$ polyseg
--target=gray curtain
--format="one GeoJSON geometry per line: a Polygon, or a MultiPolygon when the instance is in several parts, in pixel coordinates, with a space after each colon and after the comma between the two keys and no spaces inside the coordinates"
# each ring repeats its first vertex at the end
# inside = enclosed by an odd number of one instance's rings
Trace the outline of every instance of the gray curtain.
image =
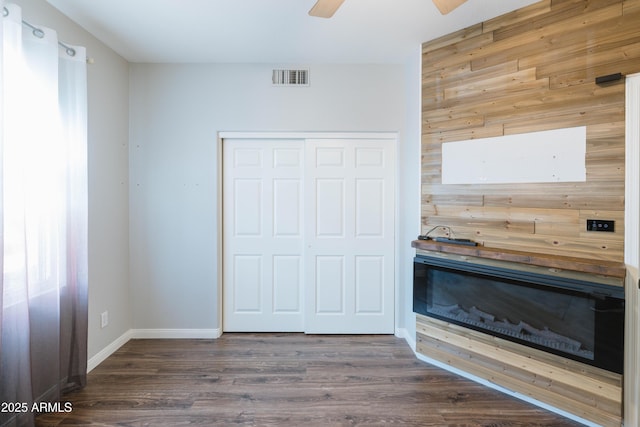
{"type": "Polygon", "coordinates": [[[87,177],[86,54],[83,47],[61,47],[54,30],[23,23],[20,7],[4,2],[1,26],[0,123],[2,127],[0,142],[2,193],[0,211],[2,231],[1,264],[3,273],[0,287],[0,401],[4,406],[0,414],[0,426],[32,426],[40,403],[62,401],[64,392],[86,385],[87,363],[87,177]]]}

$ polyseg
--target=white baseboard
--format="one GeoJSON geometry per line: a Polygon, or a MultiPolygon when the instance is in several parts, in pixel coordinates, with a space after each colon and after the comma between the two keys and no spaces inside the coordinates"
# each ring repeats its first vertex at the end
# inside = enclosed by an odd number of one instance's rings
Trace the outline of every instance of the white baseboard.
{"type": "Polygon", "coordinates": [[[216,329],[133,329],[129,330],[88,360],[87,367],[87,374],[91,371],[131,339],[218,339],[222,334],[222,330],[218,328],[216,329]]]}
{"type": "Polygon", "coordinates": [[[222,334],[222,329],[135,329],[131,331],[134,339],[218,339],[222,334]]]}
{"type": "Polygon", "coordinates": [[[94,356],[88,359],[87,368],[87,373],[91,372],[92,370],[105,360],[116,351],[125,344],[132,338],[132,330],[129,330],[122,335],[100,351],[94,356]]]}
{"type": "Polygon", "coordinates": [[[400,338],[406,339],[405,340],[414,352],[415,354],[416,350],[416,342],[414,337],[410,335],[407,329],[405,328],[398,328],[395,335],[400,338]]]}

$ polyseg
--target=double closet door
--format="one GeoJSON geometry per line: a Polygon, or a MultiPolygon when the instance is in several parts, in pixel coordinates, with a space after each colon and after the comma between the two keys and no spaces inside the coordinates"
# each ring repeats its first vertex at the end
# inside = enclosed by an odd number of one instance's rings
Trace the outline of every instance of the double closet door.
{"type": "Polygon", "coordinates": [[[223,139],[223,330],[229,332],[386,333],[394,333],[394,305],[395,139],[329,139],[223,139]]]}

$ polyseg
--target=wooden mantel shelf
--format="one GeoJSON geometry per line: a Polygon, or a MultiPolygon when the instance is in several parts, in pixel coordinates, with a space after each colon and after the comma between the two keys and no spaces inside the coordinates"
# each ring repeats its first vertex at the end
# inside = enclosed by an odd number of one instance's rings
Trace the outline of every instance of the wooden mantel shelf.
{"type": "Polygon", "coordinates": [[[480,246],[469,246],[438,242],[431,240],[413,240],[411,246],[420,250],[433,251],[489,259],[513,262],[550,268],[588,273],[624,279],[626,272],[625,264],[609,261],[602,261],[583,258],[544,254],[480,246]]]}

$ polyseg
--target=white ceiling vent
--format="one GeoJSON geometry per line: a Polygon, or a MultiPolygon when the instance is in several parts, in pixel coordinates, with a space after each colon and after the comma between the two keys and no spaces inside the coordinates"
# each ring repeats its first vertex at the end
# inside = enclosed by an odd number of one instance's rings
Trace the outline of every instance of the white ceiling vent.
{"type": "Polygon", "coordinates": [[[272,84],[275,86],[309,86],[309,69],[274,69],[272,73],[272,84]]]}

